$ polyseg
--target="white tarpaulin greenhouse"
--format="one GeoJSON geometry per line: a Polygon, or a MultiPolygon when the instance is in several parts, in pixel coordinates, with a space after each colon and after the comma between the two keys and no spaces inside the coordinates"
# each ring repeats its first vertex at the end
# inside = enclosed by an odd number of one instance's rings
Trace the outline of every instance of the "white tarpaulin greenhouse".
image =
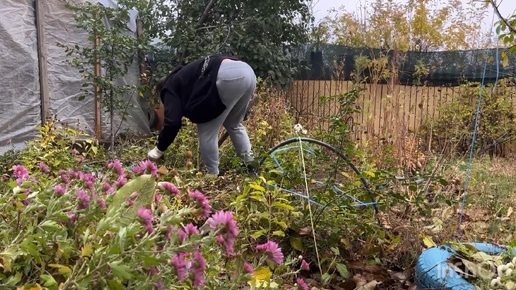
{"type": "MultiPolygon", "coordinates": [[[[83,81],[77,69],[67,64],[65,50],[57,44],[87,46],[93,45],[87,38],[87,34],[75,27],[71,11],[66,8],[63,0],[0,0],[0,154],[14,147],[21,148],[25,141],[33,139],[38,125],[42,122],[42,109],[47,108],[46,112],[57,117],[61,121],[74,124],[78,121],[88,134],[94,135],[95,102],[93,98],[78,99],[83,81]],[[38,35],[37,20],[38,13],[42,20],[40,24],[40,35],[38,35]],[[38,45],[45,42],[44,51],[38,53],[38,45]]],[[[122,124],[120,132],[128,130],[145,135],[150,134],[149,123],[146,111],[136,92],[133,96],[127,96],[129,112],[122,124]]],[[[139,67],[136,61],[127,76],[121,81],[128,84],[137,84],[139,80],[139,67]]],[[[102,138],[109,136],[109,115],[103,111],[102,120],[102,138]]],[[[136,33],[136,12],[134,12],[128,27],[131,32],[136,33]]],[[[112,6],[117,4],[112,0],[99,0],[99,4],[112,6]]],[[[117,127],[121,119],[117,117],[117,127]]]]}

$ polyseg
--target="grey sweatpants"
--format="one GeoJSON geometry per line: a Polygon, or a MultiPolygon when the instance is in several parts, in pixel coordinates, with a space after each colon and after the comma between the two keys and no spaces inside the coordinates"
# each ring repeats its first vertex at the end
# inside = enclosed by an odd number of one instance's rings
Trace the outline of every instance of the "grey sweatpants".
{"type": "Polygon", "coordinates": [[[221,100],[226,107],[225,111],[212,121],[205,123],[197,124],[201,157],[203,163],[207,168],[208,174],[219,175],[219,159],[218,136],[221,126],[224,126],[228,133],[237,154],[243,159],[245,163],[252,161],[251,146],[249,138],[245,128],[242,124],[248,106],[256,87],[256,77],[252,68],[244,62],[238,61],[226,61],[221,64],[219,69],[216,83],[221,100]]]}

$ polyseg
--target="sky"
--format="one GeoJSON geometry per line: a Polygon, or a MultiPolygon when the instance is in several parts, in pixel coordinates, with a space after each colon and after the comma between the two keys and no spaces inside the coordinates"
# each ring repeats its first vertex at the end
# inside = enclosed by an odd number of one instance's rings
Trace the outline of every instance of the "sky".
{"type": "MultiPolygon", "coordinates": [[[[371,0],[329,0],[313,0],[314,6],[314,15],[316,19],[316,23],[324,17],[328,15],[328,10],[341,7],[343,5],[346,10],[350,12],[355,12],[359,6],[363,7],[369,2],[370,4],[371,0]]],[[[499,0],[496,2],[500,3],[500,12],[504,17],[513,14],[516,10],[516,0],[499,0]]],[[[483,22],[485,27],[490,27],[492,24],[493,15],[492,14],[494,8],[490,7],[490,13],[483,22]]],[[[465,3],[472,1],[477,2],[481,0],[461,0],[465,3]]],[[[495,16],[495,21],[499,20],[495,16]]]]}

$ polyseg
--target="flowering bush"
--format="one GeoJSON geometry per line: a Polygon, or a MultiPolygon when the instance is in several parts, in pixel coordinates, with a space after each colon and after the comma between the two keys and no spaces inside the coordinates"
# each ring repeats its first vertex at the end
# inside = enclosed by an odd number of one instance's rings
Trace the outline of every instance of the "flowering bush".
{"type": "MultiPolygon", "coordinates": [[[[124,170],[119,160],[106,163],[102,171],[83,172],[72,169],[49,171],[43,163],[31,172],[21,165],[15,166],[8,180],[8,190],[0,195],[0,230],[3,234],[0,243],[0,288],[43,289],[182,289],[205,287],[209,289],[238,288],[245,284],[255,287],[262,285],[272,285],[269,267],[299,263],[299,259],[286,260],[279,246],[272,240],[255,247],[238,245],[239,229],[231,211],[214,211],[204,193],[186,188],[179,188],[168,180],[162,180],[155,164],[146,160],[128,170],[124,170]],[[251,264],[261,267],[255,272],[251,264]]],[[[300,277],[296,284],[303,289],[307,288],[300,277]]],[[[301,267],[307,267],[306,261],[301,267]]]]}

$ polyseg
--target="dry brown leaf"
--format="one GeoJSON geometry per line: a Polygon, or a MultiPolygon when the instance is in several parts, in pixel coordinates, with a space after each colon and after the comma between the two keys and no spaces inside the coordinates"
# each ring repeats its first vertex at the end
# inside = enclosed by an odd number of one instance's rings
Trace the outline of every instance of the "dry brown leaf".
{"type": "Polygon", "coordinates": [[[366,284],[356,288],[356,290],[374,290],[379,283],[380,285],[380,282],[374,280],[367,283],[366,284]]]}
{"type": "Polygon", "coordinates": [[[166,175],[168,174],[168,170],[165,166],[161,166],[158,170],[158,173],[162,175],[166,175]]]}

